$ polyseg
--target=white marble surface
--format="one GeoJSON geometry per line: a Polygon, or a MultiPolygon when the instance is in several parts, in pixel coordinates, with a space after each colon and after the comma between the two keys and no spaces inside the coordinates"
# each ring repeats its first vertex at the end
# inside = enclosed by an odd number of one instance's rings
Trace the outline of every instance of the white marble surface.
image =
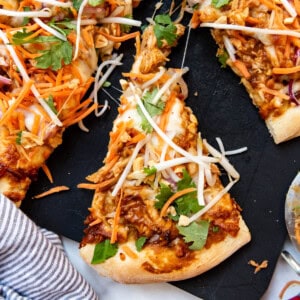
{"type": "MultiPolygon", "coordinates": [[[[78,253],[78,243],[64,237],[62,237],[63,243],[66,253],[77,270],[82,274],[95,290],[101,300],[116,300],[122,298],[122,300],[132,299],[147,300],[192,300],[201,299],[184,291],[166,283],[135,285],[126,285],[116,283],[106,278],[98,276],[95,271],[83,262],[78,253]]],[[[265,294],[261,300],[273,300],[279,299],[279,294],[286,283],[291,280],[300,280],[299,276],[295,273],[285,261],[280,256],[274,274],[269,287],[265,294]]],[[[300,285],[290,288],[285,294],[284,300],[291,298],[300,292],[300,285]]],[[[284,249],[289,250],[298,260],[300,263],[300,254],[295,251],[289,241],[285,242],[284,249]]]]}

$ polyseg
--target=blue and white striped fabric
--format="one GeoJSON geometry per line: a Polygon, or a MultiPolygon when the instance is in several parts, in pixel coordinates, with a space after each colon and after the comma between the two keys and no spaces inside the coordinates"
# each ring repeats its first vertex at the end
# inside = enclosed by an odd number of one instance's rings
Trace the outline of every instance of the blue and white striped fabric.
{"type": "Polygon", "coordinates": [[[34,299],[50,300],[58,299],[62,300],[71,299],[97,299],[95,293],[90,286],[83,278],[79,272],[72,266],[64,252],[61,242],[58,236],[52,232],[42,229],[37,226],[9,200],[0,194],[0,300],[25,300],[34,299]]]}

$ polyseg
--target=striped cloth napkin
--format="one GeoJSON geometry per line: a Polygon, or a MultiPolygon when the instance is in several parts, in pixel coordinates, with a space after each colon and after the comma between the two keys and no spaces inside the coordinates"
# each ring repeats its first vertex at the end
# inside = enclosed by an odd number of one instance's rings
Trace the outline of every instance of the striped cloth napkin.
{"type": "Polygon", "coordinates": [[[36,299],[51,300],[58,299],[62,300],[69,299],[78,299],[82,300],[97,299],[97,296],[90,286],[83,278],[79,272],[72,266],[64,252],[61,241],[57,235],[52,232],[40,228],[33,222],[9,200],[0,194],[0,300],[23,300],[36,299]]]}

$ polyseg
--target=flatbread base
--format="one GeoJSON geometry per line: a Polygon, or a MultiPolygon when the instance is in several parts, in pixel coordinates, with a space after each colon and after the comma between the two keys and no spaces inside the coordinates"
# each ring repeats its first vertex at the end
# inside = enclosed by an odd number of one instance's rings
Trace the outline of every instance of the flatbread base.
{"type": "Polygon", "coordinates": [[[117,254],[113,257],[100,264],[91,264],[95,246],[94,244],[88,244],[80,249],[80,254],[84,260],[96,270],[100,275],[109,277],[115,281],[122,283],[143,283],[166,282],[183,280],[197,276],[211,269],[226,259],[251,240],[250,231],[241,217],[239,223],[240,229],[238,235],[234,237],[228,235],[223,241],[212,245],[209,249],[204,249],[193,252],[194,256],[187,262],[184,258],[181,263],[179,258],[173,259],[167,248],[161,248],[157,251],[148,247],[140,252],[137,252],[133,242],[126,244],[131,250],[137,254],[137,258],[132,258],[126,255],[124,260],[124,254],[122,257],[122,244],[120,246],[117,254]],[[150,271],[143,267],[145,264],[149,264],[154,268],[150,271]],[[155,265],[155,261],[161,263],[160,266],[155,265]]]}
{"type": "Polygon", "coordinates": [[[287,141],[296,137],[300,136],[300,108],[299,106],[288,109],[284,114],[283,114],[277,117],[271,117],[266,120],[266,124],[270,132],[273,137],[275,143],[278,144],[282,142],[287,141]]]}

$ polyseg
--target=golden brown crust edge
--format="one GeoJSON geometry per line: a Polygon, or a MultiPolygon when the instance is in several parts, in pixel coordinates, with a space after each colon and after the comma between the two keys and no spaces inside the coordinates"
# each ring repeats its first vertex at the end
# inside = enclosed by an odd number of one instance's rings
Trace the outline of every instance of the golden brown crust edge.
{"type": "Polygon", "coordinates": [[[290,140],[299,136],[300,136],[300,107],[296,106],[298,107],[292,107],[287,110],[281,115],[277,117],[271,117],[269,118],[265,121],[268,128],[270,132],[273,137],[275,143],[277,144],[290,140]]]}
{"type": "Polygon", "coordinates": [[[166,282],[183,280],[197,276],[211,269],[229,257],[235,252],[251,240],[251,236],[248,228],[241,217],[239,223],[240,229],[238,234],[236,237],[228,236],[221,242],[213,245],[208,249],[203,249],[199,251],[195,251],[195,257],[190,264],[185,267],[179,268],[170,272],[162,273],[153,273],[146,270],[140,266],[147,260],[146,255],[146,251],[137,252],[133,250],[136,246],[128,244],[129,247],[138,254],[138,258],[131,258],[127,256],[125,260],[120,259],[119,251],[115,256],[107,260],[103,263],[94,265],[90,263],[92,259],[95,245],[91,244],[88,244],[80,249],[80,254],[84,260],[96,270],[101,276],[109,277],[115,281],[122,283],[143,283],[166,282]]]}

